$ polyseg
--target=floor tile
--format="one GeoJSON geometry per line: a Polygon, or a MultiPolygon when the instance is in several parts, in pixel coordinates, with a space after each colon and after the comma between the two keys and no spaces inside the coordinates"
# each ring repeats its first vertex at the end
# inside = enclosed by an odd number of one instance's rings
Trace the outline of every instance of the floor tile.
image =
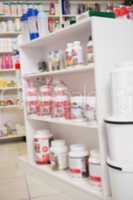
{"type": "Polygon", "coordinates": [[[32,198],[32,200],[73,200],[69,198],[71,197],[68,197],[62,194],[59,195],[53,195],[45,196],[41,196],[37,198],[32,198]]]}
{"type": "Polygon", "coordinates": [[[51,188],[48,184],[43,181],[39,179],[39,176],[38,178],[33,176],[27,176],[27,180],[29,188],[30,194],[32,198],[35,197],[37,197],[45,195],[45,196],[53,194],[53,195],[58,194],[59,194],[59,191],[56,190],[51,188]]]}
{"type": "Polygon", "coordinates": [[[0,199],[3,200],[22,200],[27,199],[27,200],[29,199],[27,187],[25,179],[21,177],[22,178],[16,178],[6,181],[0,182],[0,199]]]}

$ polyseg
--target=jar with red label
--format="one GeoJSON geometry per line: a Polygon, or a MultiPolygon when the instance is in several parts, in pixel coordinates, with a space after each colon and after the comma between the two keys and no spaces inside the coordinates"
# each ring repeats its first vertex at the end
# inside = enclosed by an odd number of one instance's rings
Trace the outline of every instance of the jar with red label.
{"type": "Polygon", "coordinates": [[[52,139],[53,141],[53,136],[48,129],[44,129],[46,130],[41,130],[37,131],[37,133],[33,138],[33,143],[34,155],[34,159],[37,164],[48,164],[50,159],[49,158],[49,154],[51,143],[52,139]]]}
{"type": "Polygon", "coordinates": [[[102,182],[101,175],[101,169],[100,156],[100,152],[99,154],[98,150],[91,150],[90,155],[90,157],[88,161],[89,161],[88,166],[89,164],[89,178],[92,184],[99,186],[101,186],[101,180],[102,182]]]}
{"type": "Polygon", "coordinates": [[[36,114],[38,111],[38,92],[36,86],[35,88],[32,82],[33,81],[28,81],[27,94],[26,99],[27,109],[27,113],[30,114],[36,114]]]}
{"type": "Polygon", "coordinates": [[[57,117],[61,118],[70,119],[71,115],[70,109],[71,105],[70,104],[70,100],[68,90],[64,83],[60,81],[56,81],[58,82],[55,82],[54,88],[54,92],[52,100],[52,117],[57,117]]]}
{"type": "Polygon", "coordinates": [[[40,110],[39,108],[40,112],[39,111],[40,115],[44,115],[48,116],[51,115],[52,101],[52,88],[51,84],[47,84],[49,85],[44,85],[40,87],[40,110]]]}
{"type": "Polygon", "coordinates": [[[72,176],[77,177],[87,177],[88,175],[88,159],[89,155],[88,151],[87,151],[85,146],[82,144],[74,144],[70,146],[69,159],[69,171],[70,171],[72,176]]]}

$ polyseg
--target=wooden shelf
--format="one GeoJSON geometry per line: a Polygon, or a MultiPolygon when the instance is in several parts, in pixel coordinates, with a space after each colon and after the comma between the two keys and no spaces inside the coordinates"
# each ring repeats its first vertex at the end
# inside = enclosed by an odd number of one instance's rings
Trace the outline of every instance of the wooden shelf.
{"type": "Polygon", "coordinates": [[[60,124],[70,126],[75,126],[87,128],[96,129],[97,127],[97,123],[95,121],[91,122],[87,122],[80,120],[67,120],[60,118],[56,118],[46,117],[34,115],[32,115],[28,116],[28,119],[31,120],[42,121],[50,123],[60,124]]]}
{"type": "Polygon", "coordinates": [[[67,67],[64,69],[52,71],[46,72],[42,72],[29,74],[22,76],[26,79],[27,78],[41,76],[50,76],[55,75],[66,74],[80,72],[87,72],[89,70],[94,69],[94,63],[91,63],[87,65],[76,65],[71,67],[67,67]]]}

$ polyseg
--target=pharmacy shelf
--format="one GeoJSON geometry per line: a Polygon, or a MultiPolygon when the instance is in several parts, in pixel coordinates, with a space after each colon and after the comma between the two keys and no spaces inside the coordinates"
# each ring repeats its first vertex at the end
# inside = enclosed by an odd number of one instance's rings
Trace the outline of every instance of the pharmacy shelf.
{"type": "Polygon", "coordinates": [[[79,15],[77,14],[78,15],[74,14],[76,15],[68,14],[62,14],[62,17],[77,17],[79,15]]]}
{"type": "Polygon", "coordinates": [[[0,20],[3,19],[11,19],[20,18],[22,16],[14,15],[0,15],[0,20]]]}
{"type": "Polygon", "coordinates": [[[19,90],[23,88],[21,87],[6,87],[4,88],[0,88],[0,92],[1,91],[14,90],[19,90]]]}
{"type": "Polygon", "coordinates": [[[16,109],[21,109],[23,107],[20,105],[9,105],[7,106],[0,106],[0,109],[13,109],[11,108],[16,109]]]}
{"type": "Polygon", "coordinates": [[[16,72],[16,69],[12,68],[8,68],[10,69],[0,69],[0,73],[2,73],[7,72],[5,73],[10,72],[16,72]]]}
{"type": "Polygon", "coordinates": [[[85,65],[77,65],[70,67],[68,67],[64,69],[52,71],[47,72],[43,72],[28,74],[23,76],[23,78],[27,79],[28,78],[40,76],[49,76],[56,75],[65,74],[69,74],[79,72],[87,72],[89,70],[94,69],[94,63],[91,63],[87,65],[83,64],[85,65]]]}
{"type": "Polygon", "coordinates": [[[68,171],[55,171],[51,170],[50,166],[49,165],[45,165],[41,166],[36,164],[32,162],[29,163],[29,162],[26,157],[21,157],[19,158],[26,168],[26,164],[28,168],[28,165],[36,171],[38,171],[42,174],[42,178],[44,173],[45,176],[45,174],[50,176],[54,178],[55,178],[63,183],[64,182],[68,184],[70,186],[82,191],[93,195],[100,200],[101,199],[103,199],[101,188],[93,185],[90,183],[88,178],[80,179],[81,178],[76,178],[72,177],[68,171]]]}
{"type": "Polygon", "coordinates": [[[75,34],[81,30],[82,30],[83,27],[87,25],[89,26],[90,21],[89,17],[81,21],[74,24],[67,26],[69,27],[63,28],[62,28],[52,33],[50,33],[46,36],[38,38],[34,40],[21,45],[20,44],[20,48],[27,48],[40,47],[44,46],[45,43],[46,47],[50,42],[51,44],[54,39],[54,41],[58,40],[61,41],[61,37],[62,38],[75,34]]]}
{"type": "Polygon", "coordinates": [[[10,135],[6,136],[1,136],[0,138],[0,142],[2,140],[15,139],[25,137],[25,135],[10,135]]]}
{"type": "Polygon", "coordinates": [[[5,37],[3,38],[10,37],[16,37],[22,32],[4,32],[2,33],[1,31],[0,36],[1,37],[5,37]]]}
{"type": "Polygon", "coordinates": [[[87,128],[96,129],[98,127],[96,122],[95,121],[91,122],[86,122],[82,120],[67,120],[60,118],[54,118],[41,116],[33,115],[29,115],[28,118],[30,120],[42,121],[50,123],[60,124],[70,126],[74,126],[87,128]]]}
{"type": "Polygon", "coordinates": [[[60,16],[58,15],[48,15],[48,18],[60,18],[60,16]]]}

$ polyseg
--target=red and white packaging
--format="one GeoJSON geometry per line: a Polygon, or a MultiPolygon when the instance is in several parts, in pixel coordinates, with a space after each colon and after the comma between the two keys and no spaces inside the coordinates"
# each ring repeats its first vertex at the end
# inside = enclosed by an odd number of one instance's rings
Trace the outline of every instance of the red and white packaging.
{"type": "Polygon", "coordinates": [[[41,87],[40,88],[40,98],[39,102],[40,100],[40,104],[39,108],[40,106],[39,110],[41,111],[39,111],[40,115],[44,115],[48,116],[51,115],[52,103],[52,86],[50,85],[45,85],[41,87]]]}
{"type": "Polygon", "coordinates": [[[28,80],[27,95],[26,99],[27,107],[27,113],[30,114],[36,114],[38,111],[38,93],[37,88],[33,86],[31,79],[29,82],[28,80]]]}
{"type": "Polygon", "coordinates": [[[90,153],[90,157],[88,161],[89,169],[89,178],[91,182],[92,183],[98,186],[101,186],[102,179],[101,178],[101,168],[100,159],[100,155],[98,151],[96,150],[92,150],[90,153]]]}
{"type": "Polygon", "coordinates": [[[71,108],[70,110],[71,106],[70,99],[68,94],[68,90],[66,86],[65,86],[63,82],[59,81],[61,82],[56,82],[54,89],[54,92],[52,100],[52,117],[57,117],[61,118],[70,119],[71,117],[71,108]]]}
{"type": "Polygon", "coordinates": [[[71,172],[72,176],[77,177],[87,177],[88,175],[88,160],[89,154],[84,145],[80,144],[75,144],[70,146],[69,159],[69,171],[71,172]]]}
{"type": "Polygon", "coordinates": [[[51,145],[51,141],[53,140],[53,135],[48,131],[50,130],[46,129],[44,130],[40,130],[36,132],[38,133],[34,136],[33,141],[34,155],[34,159],[37,164],[48,164],[50,159],[49,158],[49,153],[51,145]]]}
{"type": "Polygon", "coordinates": [[[64,96],[57,96],[53,98],[52,105],[52,117],[59,118],[70,119],[71,115],[70,114],[70,102],[67,96],[63,95],[64,96]]]}

